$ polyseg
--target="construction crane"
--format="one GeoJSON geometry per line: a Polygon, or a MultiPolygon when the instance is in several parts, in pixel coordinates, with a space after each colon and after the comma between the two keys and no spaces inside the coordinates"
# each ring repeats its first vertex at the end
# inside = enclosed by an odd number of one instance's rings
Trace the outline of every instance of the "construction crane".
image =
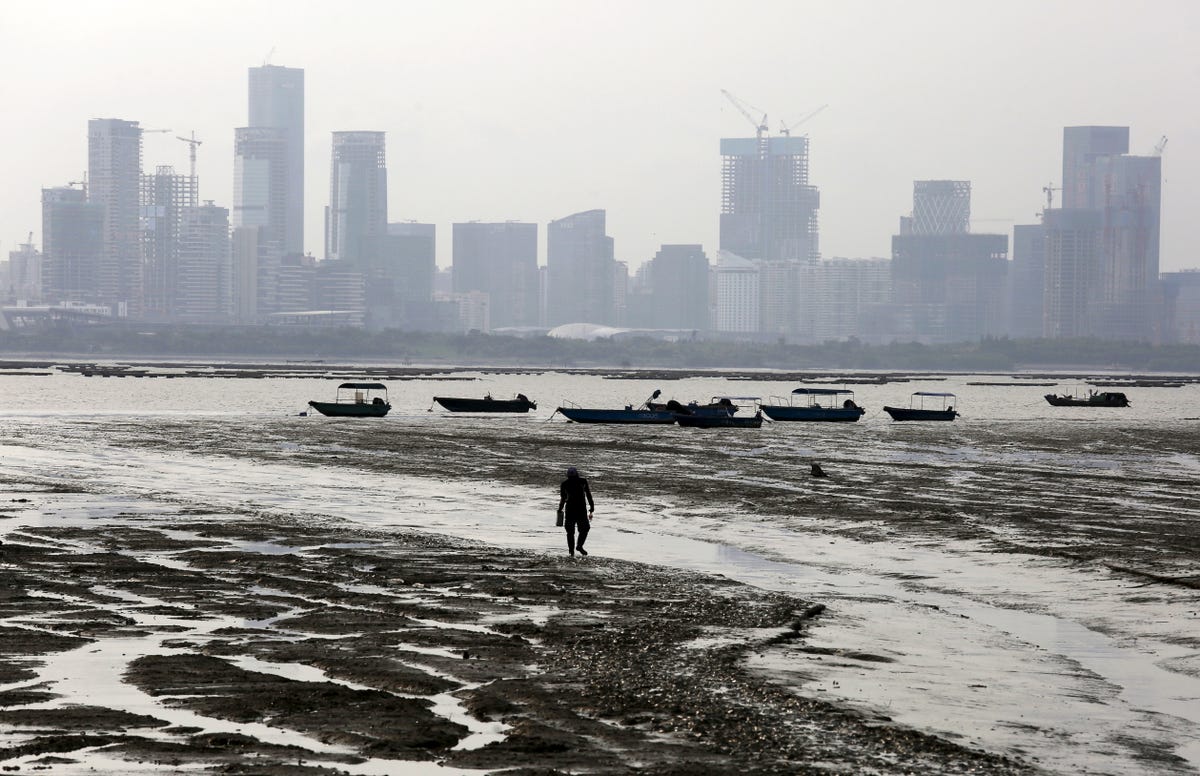
{"type": "Polygon", "coordinates": [[[790,136],[791,131],[803,124],[817,115],[827,108],[828,103],[819,107],[792,124],[788,125],[781,123],[780,133],[784,136],[790,136]]]}
{"type": "Polygon", "coordinates": [[[145,134],[146,133],[167,133],[173,131],[172,129],[168,128],[166,129],[144,129],[141,131],[145,134]]]}
{"type": "Polygon", "coordinates": [[[180,136],[176,136],[176,139],[189,144],[190,177],[195,180],[196,174],[197,148],[203,142],[195,138],[195,133],[193,129],[190,139],[180,136]]]}
{"type": "Polygon", "coordinates": [[[759,109],[751,105],[740,100],[726,90],[721,89],[722,94],[755,126],[757,139],[761,140],[763,136],[769,129],[767,123],[767,114],[759,109]],[[762,112],[762,116],[761,120],[756,120],[751,112],[752,109],[756,113],[762,112]]]}
{"type": "Polygon", "coordinates": [[[1161,156],[1167,144],[1168,138],[1164,135],[1154,147],[1153,150],[1153,156],[1161,156]]]}
{"type": "Polygon", "coordinates": [[[1042,190],[1046,195],[1047,199],[1046,210],[1052,209],[1054,192],[1057,191],[1062,191],[1062,187],[1054,187],[1052,182],[1047,185],[1042,190]]]}

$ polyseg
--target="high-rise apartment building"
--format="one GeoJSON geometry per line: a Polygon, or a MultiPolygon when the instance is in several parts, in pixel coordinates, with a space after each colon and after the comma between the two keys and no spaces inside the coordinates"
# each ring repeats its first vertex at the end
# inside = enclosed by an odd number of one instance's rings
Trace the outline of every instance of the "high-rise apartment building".
{"type": "Polygon", "coordinates": [[[713,271],[714,303],[712,327],[715,331],[728,333],[751,334],[759,332],[761,319],[760,296],[760,264],[723,250],[719,255],[719,260],[713,271]]]}
{"type": "Polygon", "coordinates": [[[720,150],[723,158],[720,227],[720,249],[754,260],[810,261],[819,258],[818,222],[819,190],[809,184],[808,155],[808,137],[766,137],[755,138],[725,138],[720,141],[720,150]]]}
{"type": "Polygon", "coordinates": [[[801,341],[817,343],[867,336],[869,315],[889,304],[891,296],[891,262],[886,259],[830,259],[802,265],[798,268],[799,290],[797,307],[799,320],[795,334],[801,341]]]}
{"type": "Polygon", "coordinates": [[[104,210],[99,204],[88,202],[85,190],[64,187],[42,189],[42,287],[44,299],[51,302],[93,302],[97,297],[100,261],[103,250],[104,210]]]}
{"type": "Polygon", "coordinates": [[[567,323],[613,324],[614,314],[614,241],[606,232],[606,210],[597,209],[578,213],[550,222],[547,227],[548,309],[548,324],[552,327],[567,323]]]}
{"type": "Polygon", "coordinates": [[[182,218],[174,300],[175,315],[180,321],[202,323],[225,323],[233,317],[233,284],[229,218],[229,211],[210,202],[186,209],[182,218]]]}
{"type": "Polygon", "coordinates": [[[376,275],[376,251],[378,240],[387,231],[387,189],[385,143],[385,133],[373,131],[333,132],[330,183],[330,196],[326,219],[326,258],[348,262],[366,276],[376,275]]]}
{"type": "Polygon", "coordinates": [[[140,229],[142,130],[138,122],[118,119],[91,119],[88,125],[88,200],[103,207],[103,246],[96,276],[95,301],[110,307],[116,315],[140,316],[143,291],[142,233],[140,229]]]}
{"type": "Polygon", "coordinates": [[[269,128],[279,130],[279,139],[283,146],[284,169],[281,182],[274,194],[283,198],[282,224],[271,223],[282,236],[282,254],[302,254],[304,229],[304,157],[305,135],[304,112],[304,73],[303,69],[269,65],[249,68],[248,113],[248,128],[269,128]]]}
{"type": "Polygon", "coordinates": [[[454,224],[452,233],[453,291],[457,294],[479,292],[488,294],[488,323],[492,328],[537,326],[539,321],[538,299],[537,224],[510,222],[492,223],[468,222],[454,224]]]}

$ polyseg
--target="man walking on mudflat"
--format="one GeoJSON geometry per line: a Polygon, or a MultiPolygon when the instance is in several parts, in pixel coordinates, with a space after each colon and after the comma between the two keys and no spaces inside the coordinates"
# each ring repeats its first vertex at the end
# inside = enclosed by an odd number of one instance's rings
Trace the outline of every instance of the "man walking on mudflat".
{"type": "Polygon", "coordinates": [[[560,484],[560,502],[558,508],[559,515],[565,517],[564,523],[567,535],[569,553],[573,557],[577,548],[582,556],[589,554],[583,547],[590,529],[590,520],[594,510],[594,503],[587,479],[580,477],[575,466],[567,469],[567,478],[560,484]],[[576,531],[578,527],[578,541],[576,541],[576,531]]]}

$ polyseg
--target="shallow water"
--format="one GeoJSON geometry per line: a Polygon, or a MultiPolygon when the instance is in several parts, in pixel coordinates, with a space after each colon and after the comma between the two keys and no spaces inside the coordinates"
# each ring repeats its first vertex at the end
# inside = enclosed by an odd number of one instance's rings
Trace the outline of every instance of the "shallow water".
{"type": "Polygon", "coordinates": [[[1062,773],[1197,773],[1200,762],[1200,593],[1170,580],[1196,574],[1200,548],[1197,436],[1200,387],[1127,389],[1134,406],[1124,409],[1052,408],[1040,396],[1070,386],[967,386],[985,378],[960,376],[851,387],[869,415],[859,424],[768,424],[756,431],[589,427],[549,419],[561,396],[592,407],[637,404],[656,388],[679,400],[786,393],[793,384],[700,377],[667,383],[533,372],[443,383],[431,379],[389,383],[394,410],[386,419],[361,421],[297,416],[307,399],[331,397],[337,380],[162,379],[0,376],[0,451],[8,475],[69,482],[95,495],[86,514],[42,514],[39,520],[94,519],[160,504],[218,510],[326,515],[377,528],[415,528],[505,545],[561,552],[561,537],[551,523],[561,469],[575,463],[591,478],[599,505],[590,548],[597,554],[717,573],[828,604],[799,649],[765,654],[760,666],[800,693],[833,698],[993,751],[1011,753],[1062,773]],[[433,395],[478,396],[488,391],[498,397],[524,392],[542,404],[530,417],[464,417],[426,411],[433,395]],[[963,418],[953,424],[893,424],[878,409],[918,390],[954,391],[963,418]],[[815,481],[806,475],[810,461],[819,460],[832,477],[815,481]]]}

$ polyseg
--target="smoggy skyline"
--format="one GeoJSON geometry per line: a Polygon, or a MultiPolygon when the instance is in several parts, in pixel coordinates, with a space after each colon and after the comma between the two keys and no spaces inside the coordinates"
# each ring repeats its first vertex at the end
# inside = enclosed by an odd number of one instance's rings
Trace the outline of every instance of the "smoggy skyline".
{"type": "Polygon", "coordinates": [[[719,138],[753,136],[754,128],[720,93],[723,88],[767,113],[772,133],[827,103],[828,107],[796,131],[810,135],[811,183],[821,190],[820,249],[824,257],[888,256],[898,217],[911,211],[913,179],[971,180],[973,231],[1011,233],[1012,224],[1036,223],[1047,183],[1061,184],[1063,126],[1094,124],[1128,125],[1133,153],[1148,154],[1165,135],[1161,270],[1200,267],[1194,209],[1200,202],[1200,112],[1194,96],[1200,65],[1188,36],[1200,26],[1200,8],[1189,2],[1162,2],[1143,8],[1115,2],[764,3],[742,9],[714,2],[605,3],[455,2],[423,6],[359,4],[351,10],[301,3],[217,1],[200,7],[125,0],[106,4],[0,5],[0,94],[8,117],[0,150],[6,181],[0,192],[0,251],[12,250],[31,232],[41,245],[40,189],[79,179],[87,164],[87,120],[99,117],[125,118],[167,132],[144,135],[143,169],[168,164],[187,172],[187,145],[174,137],[197,133],[201,197],[232,207],[233,128],[247,125],[247,69],[265,62],[306,70],[305,248],[322,256],[332,131],[371,130],[387,132],[389,218],[438,224],[438,265],[449,265],[451,222],[521,220],[539,224],[539,258],[545,262],[545,223],[577,211],[605,208],[618,259],[638,266],[664,243],[701,243],[711,257],[716,254],[720,192],[719,138]]]}

